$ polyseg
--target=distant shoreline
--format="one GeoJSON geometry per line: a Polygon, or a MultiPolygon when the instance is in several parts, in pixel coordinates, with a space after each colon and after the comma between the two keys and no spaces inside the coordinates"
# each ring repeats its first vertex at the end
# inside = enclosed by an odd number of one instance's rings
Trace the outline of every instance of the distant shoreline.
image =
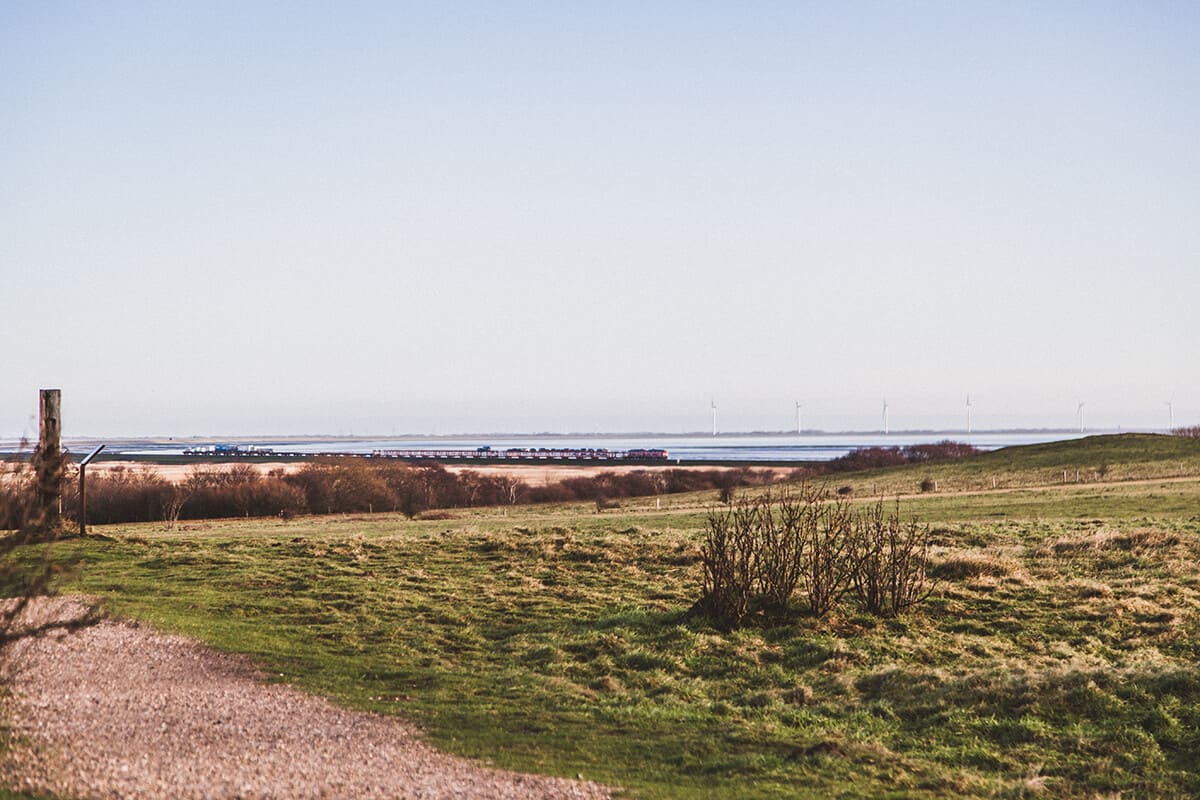
{"type": "MultiPolygon", "coordinates": [[[[794,431],[736,431],[712,433],[708,431],[678,432],[658,432],[650,431],[599,433],[577,432],[539,432],[533,433],[499,432],[438,434],[420,433],[370,434],[312,434],[266,435],[211,434],[182,437],[158,436],[131,437],[117,436],[66,436],[63,441],[65,445],[110,444],[164,445],[184,443],[206,444],[231,442],[248,443],[271,442],[356,442],[388,440],[439,441],[462,439],[546,439],[583,438],[596,440],[649,438],[669,440],[674,439],[792,438],[861,436],[866,437],[967,437],[1001,435],[1080,435],[1077,428],[1004,428],[975,430],[955,429],[948,430],[930,429],[864,430],[806,430],[801,433],[794,431]]],[[[1164,429],[1109,429],[1086,429],[1083,435],[1102,435],[1122,433],[1168,433],[1164,429]]],[[[19,437],[0,438],[0,450],[16,449],[21,441],[19,437]]]]}

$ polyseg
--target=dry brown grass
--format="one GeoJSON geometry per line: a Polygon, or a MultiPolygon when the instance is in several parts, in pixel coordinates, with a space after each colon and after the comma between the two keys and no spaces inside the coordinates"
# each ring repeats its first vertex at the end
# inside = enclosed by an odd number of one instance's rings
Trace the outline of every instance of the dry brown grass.
{"type": "Polygon", "coordinates": [[[1018,562],[996,552],[987,550],[960,550],[949,552],[933,559],[929,567],[929,574],[938,580],[963,581],[980,578],[1005,578],[1021,575],[1022,569],[1018,562]]]}
{"type": "Polygon", "coordinates": [[[1135,551],[1158,550],[1173,548],[1181,542],[1179,536],[1173,533],[1149,528],[1141,528],[1125,531],[1106,528],[1100,528],[1091,532],[1056,539],[1048,543],[1039,554],[1065,556],[1093,551],[1135,551]]]}

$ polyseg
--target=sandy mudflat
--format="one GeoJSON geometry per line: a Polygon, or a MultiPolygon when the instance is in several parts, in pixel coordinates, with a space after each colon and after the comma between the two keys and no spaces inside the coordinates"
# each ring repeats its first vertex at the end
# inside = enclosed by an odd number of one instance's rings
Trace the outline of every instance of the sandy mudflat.
{"type": "MultiPolygon", "coordinates": [[[[437,751],[423,742],[414,726],[399,718],[349,711],[289,687],[264,683],[261,674],[244,658],[218,653],[189,640],[123,622],[105,620],[79,631],[21,641],[9,647],[3,667],[11,691],[4,704],[5,719],[13,723],[16,745],[3,756],[0,777],[7,786],[80,798],[459,798],[605,798],[610,791],[594,783],[503,772],[437,751]]],[[[39,601],[29,616],[40,619],[65,619],[85,612],[76,599],[39,601]]]]}

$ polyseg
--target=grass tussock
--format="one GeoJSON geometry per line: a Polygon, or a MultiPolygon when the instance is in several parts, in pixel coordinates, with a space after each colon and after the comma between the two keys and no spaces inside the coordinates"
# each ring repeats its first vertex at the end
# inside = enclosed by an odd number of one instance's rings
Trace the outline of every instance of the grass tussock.
{"type": "Polygon", "coordinates": [[[1144,528],[1126,531],[1101,528],[1092,532],[1058,539],[1049,544],[1049,548],[1055,555],[1069,555],[1085,553],[1092,551],[1109,551],[1140,552],[1168,550],[1180,544],[1180,538],[1177,534],[1153,529],[1144,528]]]}
{"type": "Polygon", "coordinates": [[[928,568],[929,575],[937,580],[948,581],[965,581],[981,578],[1007,578],[1018,575],[1021,571],[1021,565],[1009,557],[986,551],[964,550],[952,551],[932,560],[928,568]]]}

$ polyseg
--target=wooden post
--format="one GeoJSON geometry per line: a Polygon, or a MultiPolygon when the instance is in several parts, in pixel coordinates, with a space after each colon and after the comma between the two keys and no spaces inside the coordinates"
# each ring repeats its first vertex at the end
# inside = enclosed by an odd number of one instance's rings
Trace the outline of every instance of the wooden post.
{"type": "Polygon", "coordinates": [[[37,485],[37,509],[42,525],[47,528],[57,527],[61,514],[61,496],[64,467],[61,445],[61,389],[42,389],[40,393],[39,426],[39,442],[34,461],[37,485]]]}

